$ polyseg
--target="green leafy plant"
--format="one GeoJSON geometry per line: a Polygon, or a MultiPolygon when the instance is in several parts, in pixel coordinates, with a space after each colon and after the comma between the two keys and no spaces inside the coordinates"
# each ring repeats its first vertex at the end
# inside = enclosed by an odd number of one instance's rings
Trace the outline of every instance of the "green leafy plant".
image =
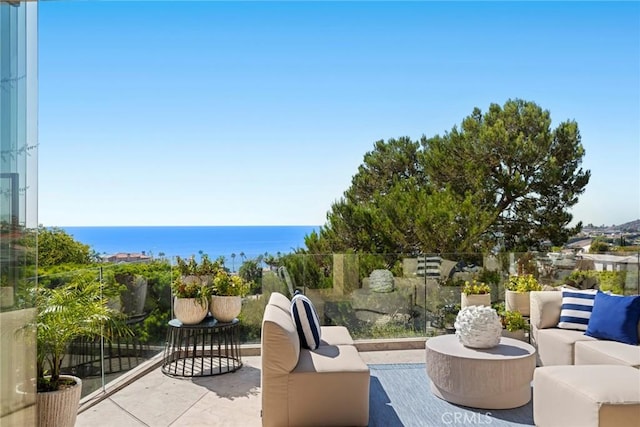
{"type": "Polygon", "coordinates": [[[590,288],[597,284],[599,290],[606,291],[610,291],[615,294],[624,294],[627,271],[606,271],[585,270],[581,271],[575,271],[565,278],[565,283],[571,286],[577,287],[581,289],[590,288]]]}
{"type": "Polygon", "coordinates": [[[199,277],[195,276],[182,277],[178,276],[174,280],[171,285],[173,295],[179,298],[195,298],[201,306],[208,305],[211,294],[211,289],[199,277]]]}
{"type": "Polygon", "coordinates": [[[491,307],[499,314],[501,317],[505,310],[505,302],[503,301],[499,301],[501,302],[495,302],[491,304],[491,307]]]}
{"type": "Polygon", "coordinates": [[[511,291],[520,292],[541,291],[542,287],[537,280],[532,274],[524,274],[526,275],[511,276],[508,282],[505,286],[506,289],[511,291]]]}
{"type": "Polygon", "coordinates": [[[251,285],[238,275],[234,275],[227,272],[227,271],[222,270],[217,272],[213,279],[213,294],[220,296],[243,296],[247,294],[251,285]]]}
{"type": "Polygon", "coordinates": [[[446,304],[439,307],[438,313],[442,327],[453,327],[455,320],[460,309],[460,304],[446,304]]]}
{"type": "Polygon", "coordinates": [[[199,263],[198,263],[193,255],[187,260],[184,259],[178,256],[176,258],[176,267],[179,273],[183,276],[213,276],[219,271],[224,269],[224,261],[223,257],[220,257],[214,261],[212,261],[207,254],[203,254],[199,263]]]}
{"type": "Polygon", "coordinates": [[[528,330],[529,326],[526,320],[520,312],[514,311],[505,311],[502,313],[500,313],[501,321],[503,327],[510,332],[513,332],[519,330],[528,330]]]}
{"type": "Polygon", "coordinates": [[[501,276],[499,270],[491,270],[483,268],[478,275],[478,279],[482,282],[490,284],[497,285],[500,283],[501,276]]]}
{"type": "Polygon", "coordinates": [[[600,271],[598,275],[599,285],[599,289],[603,291],[610,291],[615,294],[623,295],[624,293],[626,278],[627,271],[600,271]]]}
{"type": "Polygon", "coordinates": [[[67,284],[55,288],[37,287],[33,288],[37,310],[35,321],[37,344],[37,388],[39,392],[59,390],[65,383],[60,377],[63,360],[71,343],[78,338],[93,338],[97,336],[102,336],[106,338],[131,335],[131,331],[124,322],[124,315],[108,307],[105,299],[102,295],[101,284],[94,278],[90,278],[85,275],[77,278],[67,284]]]}
{"type": "Polygon", "coordinates": [[[247,260],[241,265],[239,269],[238,274],[241,278],[250,284],[249,294],[256,294],[261,293],[262,289],[262,269],[259,265],[258,260],[247,260]]]}
{"type": "Polygon", "coordinates": [[[463,279],[458,279],[460,278],[455,279],[450,277],[443,281],[440,281],[440,285],[443,286],[457,287],[461,287],[464,286],[465,282],[463,279]]]}
{"type": "Polygon", "coordinates": [[[467,295],[474,294],[486,294],[490,293],[490,289],[489,285],[488,285],[483,282],[478,282],[474,279],[472,282],[466,281],[462,290],[463,293],[467,295]]]}

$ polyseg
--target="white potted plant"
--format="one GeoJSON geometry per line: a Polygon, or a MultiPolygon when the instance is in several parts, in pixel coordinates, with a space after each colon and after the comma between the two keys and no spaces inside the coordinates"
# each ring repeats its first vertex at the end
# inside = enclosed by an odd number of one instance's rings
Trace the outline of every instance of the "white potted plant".
{"type": "Polygon", "coordinates": [[[461,309],[470,306],[491,306],[491,302],[490,287],[483,282],[478,282],[474,279],[472,282],[466,281],[462,289],[461,296],[461,309]]]}
{"type": "Polygon", "coordinates": [[[508,310],[500,314],[501,322],[503,327],[502,336],[516,339],[527,342],[526,332],[529,330],[529,325],[527,321],[521,313],[517,311],[510,311],[508,310]]]}
{"type": "Polygon", "coordinates": [[[186,325],[198,324],[206,317],[209,311],[209,306],[210,288],[198,276],[185,276],[187,277],[178,276],[174,280],[171,285],[174,298],[174,313],[176,318],[181,322],[186,325]]]}
{"type": "Polygon", "coordinates": [[[42,286],[34,288],[37,311],[35,322],[37,345],[37,401],[38,426],[72,427],[75,423],[81,394],[81,380],[74,376],[61,374],[63,360],[68,353],[70,344],[78,338],[94,338],[99,335],[108,338],[116,334],[130,335],[132,331],[124,324],[124,316],[119,312],[108,307],[106,298],[102,296],[101,284],[93,278],[81,276],[70,283],[53,288],[42,286]]]}
{"type": "Polygon", "coordinates": [[[532,274],[524,274],[526,275],[511,276],[508,282],[505,286],[505,309],[509,311],[518,311],[524,316],[529,316],[530,312],[530,291],[542,291],[542,287],[537,280],[532,274]]]}
{"type": "Polygon", "coordinates": [[[213,277],[213,289],[211,298],[210,311],[214,318],[221,322],[231,322],[241,313],[242,297],[246,295],[250,287],[249,283],[239,276],[234,274],[231,274],[225,270],[221,270],[213,277]]]}

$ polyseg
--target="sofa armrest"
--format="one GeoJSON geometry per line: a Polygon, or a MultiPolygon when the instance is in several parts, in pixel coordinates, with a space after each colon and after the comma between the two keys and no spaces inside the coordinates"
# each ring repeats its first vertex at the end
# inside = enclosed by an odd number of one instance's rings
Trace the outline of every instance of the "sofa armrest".
{"type": "Polygon", "coordinates": [[[284,295],[278,292],[272,292],[268,304],[270,305],[274,305],[280,308],[286,312],[290,314],[291,306],[291,300],[284,295]]]}
{"type": "Polygon", "coordinates": [[[562,292],[558,291],[532,291],[530,295],[530,323],[533,328],[538,329],[542,329],[556,327],[559,321],[562,303],[562,292]]]}
{"type": "Polygon", "coordinates": [[[297,330],[290,314],[275,305],[266,305],[262,323],[261,338],[262,376],[285,375],[292,371],[298,363],[300,352],[300,343],[297,330]]]}

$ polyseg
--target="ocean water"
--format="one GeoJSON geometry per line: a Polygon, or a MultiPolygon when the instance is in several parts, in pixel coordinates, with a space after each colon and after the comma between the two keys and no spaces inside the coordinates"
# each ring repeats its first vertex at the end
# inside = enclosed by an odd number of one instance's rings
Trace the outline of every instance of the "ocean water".
{"type": "Polygon", "coordinates": [[[273,255],[289,253],[298,248],[304,248],[304,237],[313,231],[318,231],[320,226],[122,226],[76,227],[60,227],[76,240],[88,245],[100,255],[109,255],[117,253],[139,253],[144,252],[148,255],[169,257],[180,256],[184,258],[194,255],[198,258],[200,253],[208,254],[212,260],[222,256],[229,260],[234,252],[238,257],[241,252],[250,259],[265,253],[273,255]]]}

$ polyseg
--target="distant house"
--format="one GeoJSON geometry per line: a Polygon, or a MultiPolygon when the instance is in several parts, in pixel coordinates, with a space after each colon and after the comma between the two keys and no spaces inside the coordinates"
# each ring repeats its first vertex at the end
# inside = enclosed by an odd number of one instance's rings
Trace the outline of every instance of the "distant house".
{"type": "Polygon", "coordinates": [[[592,242],[592,238],[585,238],[587,239],[583,239],[576,241],[575,241],[565,246],[567,249],[571,249],[575,253],[588,253],[592,242]]]}
{"type": "Polygon", "coordinates": [[[585,253],[577,256],[583,260],[592,262],[595,270],[600,271],[619,271],[634,270],[638,268],[638,258],[635,256],[623,256],[604,254],[591,254],[585,253]]]}
{"type": "Polygon", "coordinates": [[[151,257],[142,252],[143,253],[118,253],[110,255],[104,256],[102,258],[104,262],[118,263],[131,262],[147,262],[151,261],[151,257]]]}

